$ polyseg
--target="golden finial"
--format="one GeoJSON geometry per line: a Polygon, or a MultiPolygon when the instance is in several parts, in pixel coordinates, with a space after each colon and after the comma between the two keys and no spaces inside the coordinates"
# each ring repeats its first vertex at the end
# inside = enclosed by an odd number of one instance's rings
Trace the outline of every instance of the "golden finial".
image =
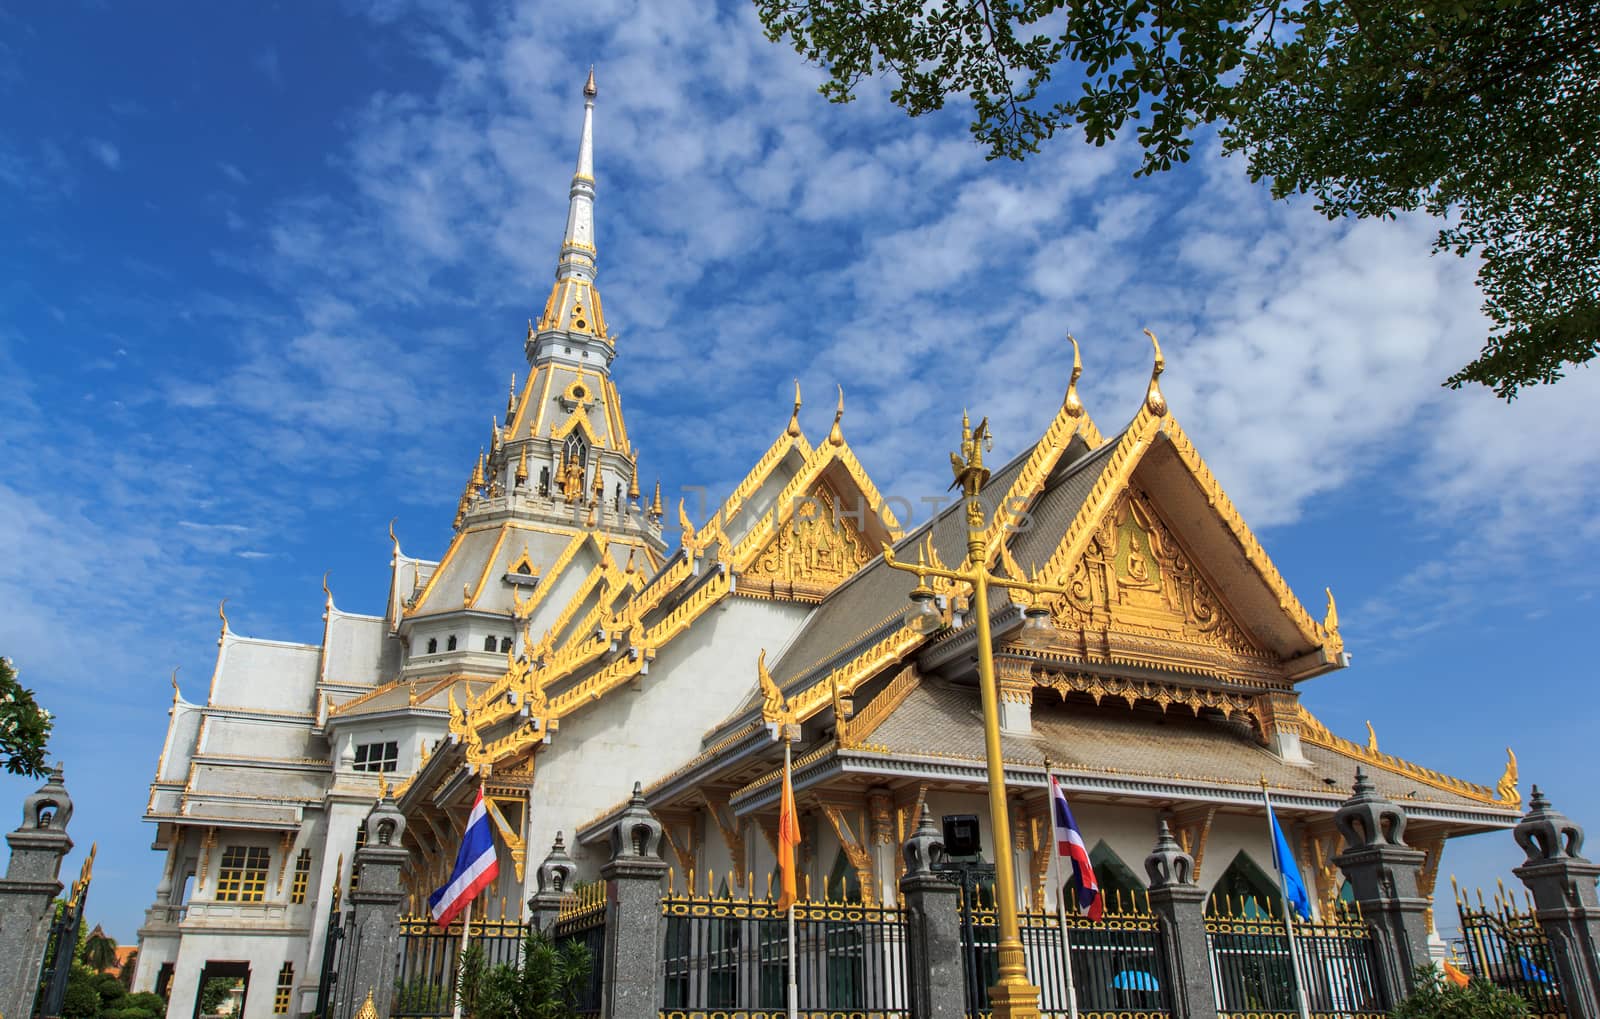
{"type": "Polygon", "coordinates": [[[635,571],[635,556],[636,548],[630,546],[624,573],[632,575],[635,571]]]}
{"type": "Polygon", "coordinates": [[[597,95],[597,89],[595,83],[594,70],[593,65],[591,65],[586,83],[583,90],[585,96],[593,98],[597,95]]]}
{"type": "Polygon", "coordinates": [[[800,437],[802,433],[798,419],[798,415],[802,405],[800,386],[797,377],[794,381],[794,398],[791,419],[786,430],[786,434],[791,437],[800,437]]]}
{"type": "Polygon", "coordinates": [[[498,416],[491,414],[491,442],[490,446],[491,452],[498,452],[501,442],[501,434],[498,422],[498,416]]]}
{"type": "Polygon", "coordinates": [[[170,681],[173,691],[173,702],[175,703],[179,700],[181,695],[177,679],[177,674],[180,668],[176,665],[172,672],[170,681]]]}
{"type": "Polygon", "coordinates": [[[637,457],[635,452],[633,469],[630,475],[629,489],[627,494],[630,501],[637,502],[641,494],[638,481],[637,461],[637,457]]]}
{"type": "Polygon", "coordinates": [[[664,515],[661,493],[661,484],[659,478],[655,481],[653,501],[649,512],[652,519],[659,521],[664,515]]]}
{"type": "Polygon", "coordinates": [[[511,425],[514,414],[516,390],[516,373],[512,372],[510,376],[510,382],[508,392],[508,399],[506,413],[508,424],[508,429],[511,425]]]}
{"type": "Polygon", "coordinates": [[[393,555],[397,560],[400,555],[400,548],[398,540],[395,533],[394,526],[397,521],[397,517],[392,517],[388,526],[388,535],[391,541],[393,548],[393,555]]]}
{"type": "Polygon", "coordinates": [[[1372,753],[1378,753],[1379,749],[1378,742],[1373,725],[1370,720],[1365,722],[1368,734],[1367,750],[1372,753]]]}
{"type": "Polygon", "coordinates": [[[480,455],[475,463],[473,473],[469,484],[469,488],[474,489],[480,488],[484,484],[485,474],[485,455],[483,449],[480,447],[480,455]]]}
{"type": "Polygon", "coordinates": [[[1073,348],[1073,365],[1069,382],[1063,405],[1065,413],[1070,417],[1078,417],[1082,415],[1084,409],[1076,388],[1082,373],[1081,361],[1078,343],[1069,331],[1067,337],[1073,348]]]}
{"type": "Polygon", "coordinates": [[[758,656],[758,678],[762,696],[762,715],[764,723],[773,724],[781,724],[789,720],[788,706],[781,691],[765,665],[766,650],[762,648],[758,656]]]}
{"type": "Polygon", "coordinates": [[[591,501],[587,518],[586,519],[586,526],[590,528],[596,527],[598,523],[597,510],[597,502],[591,501]]]}
{"type": "Polygon", "coordinates": [[[1504,772],[1496,787],[1496,795],[1501,802],[1512,805],[1521,804],[1521,795],[1518,789],[1518,762],[1515,754],[1511,747],[1506,747],[1507,763],[1504,772]]]}
{"type": "Polygon", "coordinates": [[[381,1019],[374,1003],[374,989],[370,988],[368,994],[356,1014],[355,1019],[381,1019]]]}
{"type": "Polygon", "coordinates": [[[1329,635],[1336,635],[1339,630],[1339,623],[1336,603],[1330,587],[1325,589],[1327,604],[1323,628],[1329,635]]]}
{"type": "Polygon", "coordinates": [[[526,483],[529,477],[528,468],[528,447],[525,442],[521,449],[518,465],[515,474],[515,482],[519,485],[526,483]]]}
{"type": "Polygon", "coordinates": [[[1154,415],[1158,417],[1165,416],[1168,409],[1167,403],[1159,388],[1158,379],[1166,367],[1157,336],[1147,328],[1142,331],[1151,339],[1154,348],[1155,358],[1150,382],[1147,390],[1146,407],[1154,415]]]}
{"type": "Polygon", "coordinates": [[[844,410],[844,399],[841,384],[838,388],[838,400],[836,412],[833,424],[829,434],[828,440],[832,445],[840,446],[844,444],[844,440],[840,424],[844,410]]]}

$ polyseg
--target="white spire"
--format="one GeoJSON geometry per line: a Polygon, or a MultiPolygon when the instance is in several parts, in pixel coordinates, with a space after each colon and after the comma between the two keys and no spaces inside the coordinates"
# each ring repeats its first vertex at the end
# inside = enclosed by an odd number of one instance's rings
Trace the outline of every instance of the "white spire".
{"type": "Polygon", "coordinates": [[[557,279],[576,277],[592,282],[595,274],[594,207],[595,193],[593,167],[592,125],[596,91],[592,66],[584,90],[584,117],[577,164],[569,192],[569,210],[565,235],[557,272],[557,279]]]}

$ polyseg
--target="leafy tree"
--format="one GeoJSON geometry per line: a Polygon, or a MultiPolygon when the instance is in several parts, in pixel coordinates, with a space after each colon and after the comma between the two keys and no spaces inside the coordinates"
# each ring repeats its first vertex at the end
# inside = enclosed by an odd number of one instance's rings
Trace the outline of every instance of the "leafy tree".
{"type": "Polygon", "coordinates": [[[1251,178],[1269,181],[1274,197],[1310,193],[1325,216],[1387,217],[1419,209],[1443,221],[1433,249],[1480,256],[1478,279],[1493,326],[1478,357],[1445,380],[1450,387],[1480,382],[1508,401],[1524,386],[1551,382],[1600,353],[1600,95],[1600,6],[1589,0],[1041,0],[753,0],[771,40],[785,39],[830,76],[820,91],[835,102],[850,102],[863,78],[885,73],[895,81],[889,99],[913,117],[941,109],[948,98],[965,96],[973,105],[972,131],[993,157],[1024,159],[1059,130],[1078,128],[1097,146],[1129,128],[1145,151],[1140,176],[1189,160],[1198,128],[1217,124],[1224,153],[1245,155],[1251,178]]]}
{"type": "Polygon", "coordinates": [[[216,1015],[221,1006],[238,982],[236,979],[218,977],[206,981],[201,990],[200,999],[200,1015],[216,1015]]]}
{"type": "Polygon", "coordinates": [[[116,952],[117,946],[115,940],[105,934],[100,926],[96,925],[85,940],[81,955],[82,961],[96,971],[105,972],[116,966],[116,952]]]}
{"type": "Polygon", "coordinates": [[[1391,1011],[1391,1019],[1527,1019],[1530,1013],[1526,1003],[1519,997],[1485,980],[1473,979],[1464,988],[1444,979],[1438,970],[1428,965],[1416,970],[1416,990],[1391,1011]]]}
{"type": "Polygon", "coordinates": [[[97,1019],[104,1005],[97,985],[97,973],[80,963],[74,963],[69,972],[61,1009],[62,1019],[97,1019]]]}
{"type": "Polygon", "coordinates": [[[492,968],[484,975],[477,999],[476,1019],[576,1019],[579,997],[590,975],[592,957],[586,946],[572,940],[558,946],[546,932],[533,927],[525,937],[522,966],[501,965],[492,968]]]}
{"type": "Polygon", "coordinates": [[[40,777],[46,775],[45,754],[53,723],[52,715],[36,703],[33,692],[20,686],[13,663],[7,658],[0,658],[0,756],[5,770],[12,774],[40,777]]]}
{"type": "Polygon", "coordinates": [[[127,995],[120,1003],[115,1012],[104,1013],[115,1019],[162,1019],[166,1012],[167,1003],[160,995],[149,992],[141,992],[127,995]]]}

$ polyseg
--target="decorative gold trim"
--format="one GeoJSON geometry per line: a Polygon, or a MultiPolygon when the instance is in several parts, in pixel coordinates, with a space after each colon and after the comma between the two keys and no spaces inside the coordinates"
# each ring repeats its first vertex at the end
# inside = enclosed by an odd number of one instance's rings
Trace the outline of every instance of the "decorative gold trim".
{"type": "MultiPolygon", "coordinates": [[[[836,730],[839,743],[842,748],[851,749],[862,746],[870,735],[891,715],[920,684],[921,677],[913,663],[906,666],[861,710],[848,719],[839,722],[836,730]]],[[[835,684],[838,677],[833,677],[835,684]]]]}
{"type": "Polygon", "coordinates": [[[1335,735],[1301,704],[1300,709],[1301,741],[1325,748],[1385,770],[1398,773],[1439,790],[1492,806],[1514,808],[1521,800],[1512,801],[1501,799],[1488,787],[1456,778],[1421,766],[1387,753],[1374,751],[1357,743],[1335,735]]]}

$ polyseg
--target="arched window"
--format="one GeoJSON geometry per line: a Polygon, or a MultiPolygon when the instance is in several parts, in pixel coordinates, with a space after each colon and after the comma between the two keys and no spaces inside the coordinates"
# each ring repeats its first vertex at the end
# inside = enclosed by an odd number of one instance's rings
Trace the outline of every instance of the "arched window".
{"type": "Polygon", "coordinates": [[[1241,849],[1215,884],[1207,904],[1207,912],[1214,915],[1230,915],[1252,918],[1282,918],[1282,899],[1276,884],[1246,852],[1241,849]]]}
{"type": "Polygon", "coordinates": [[[495,638],[491,635],[484,638],[484,651],[489,652],[494,652],[497,646],[495,638]]]}
{"type": "Polygon", "coordinates": [[[581,467],[587,467],[588,444],[578,431],[574,430],[566,439],[564,445],[564,459],[574,461],[581,467]]]}
{"type": "Polygon", "coordinates": [[[438,643],[437,638],[429,638],[427,645],[427,654],[435,654],[438,650],[438,643]]]}
{"type": "Polygon", "coordinates": [[[452,634],[448,636],[446,648],[447,651],[453,651],[457,649],[457,636],[452,634]]]}
{"type": "Polygon", "coordinates": [[[512,647],[512,639],[509,637],[503,637],[500,642],[499,650],[503,653],[506,653],[510,651],[512,647]]]}
{"type": "MultiPolygon", "coordinates": [[[[1123,911],[1144,912],[1148,910],[1148,901],[1144,884],[1110,847],[1102,839],[1091,852],[1090,860],[1102,898],[1102,903],[1107,911],[1123,911]]],[[[1076,875],[1070,872],[1070,865],[1063,863],[1063,870],[1067,872],[1065,887],[1066,903],[1069,907],[1078,901],[1079,884],[1076,875]]]]}

